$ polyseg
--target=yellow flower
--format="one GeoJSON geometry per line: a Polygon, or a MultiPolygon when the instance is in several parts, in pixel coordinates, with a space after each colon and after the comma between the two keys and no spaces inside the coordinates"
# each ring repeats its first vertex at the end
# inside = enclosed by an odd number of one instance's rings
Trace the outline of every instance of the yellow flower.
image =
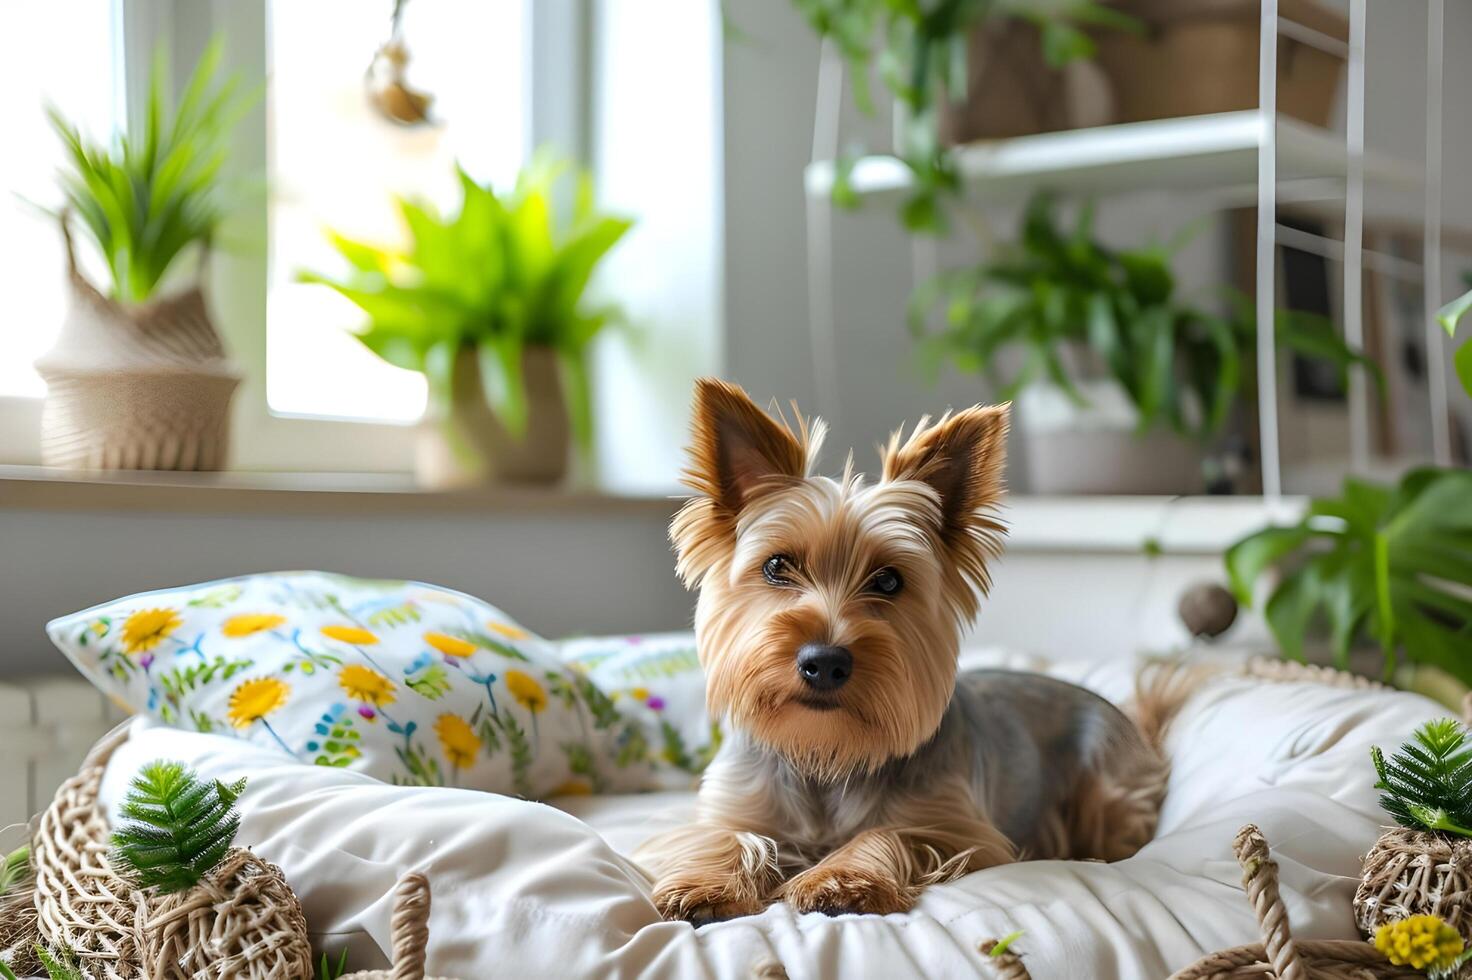
{"type": "Polygon", "coordinates": [[[515,625],[488,620],[487,625],[488,630],[510,640],[524,640],[530,637],[528,632],[515,625]]]}
{"type": "Polygon", "coordinates": [[[447,713],[439,716],[434,726],[434,731],[438,737],[446,757],[452,765],[458,768],[466,768],[472,764],[483,743],[468,723],[458,715],[447,713]]]}
{"type": "Polygon", "coordinates": [[[391,704],[396,700],[394,683],[385,676],[372,668],[356,664],[348,664],[339,671],[339,684],[349,697],[379,707],[391,704]]]}
{"type": "Polygon", "coordinates": [[[505,675],[505,682],[515,700],[535,714],[544,709],[548,703],[545,691],[539,682],[530,675],[515,669],[509,669],[505,675]]]}
{"type": "Polygon", "coordinates": [[[647,688],[637,687],[632,689],[630,693],[636,700],[643,701],[649,699],[650,693],[647,688]]]}
{"type": "Polygon", "coordinates": [[[1435,915],[1417,915],[1395,922],[1381,925],[1376,932],[1374,945],[1392,964],[1409,966],[1418,970],[1435,970],[1448,968],[1463,951],[1464,943],[1458,932],[1435,915]]]}
{"type": "Polygon", "coordinates": [[[321,628],[320,632],[327,637],[347,643],[360,646],[378,644],[378,638],[368,630],[353,625],[330,625],[321,628]]]}
{"type": "Polygon", "coordinates": [[[234,691],[229,699],[228,716],[231,723],[237,728],[246,728],[284,706],[290,693],[288,685],[275,677],[264,677],[243,681],[234,691]]]}
{"type": "Polygon", "coordinates": [[[226,637],[240,638],[276,628],[286,622],[286,617],[276,614],[246,613],[230,617],[222,624],[222,632],[226,637]]]}
{"type": "Polygon", "coordinates": [[[592,796],[592,788],[587,782],[577,779],[573,779],[558,786],[550,795],[555,796],[592,796]]]}
{"type": "Polygon", "coordinates": [[[182,625],[182,620],[175,610],[167,608],[153,608],[140,610],[131,614],[124,623],[122,641],[123,651],[129,654],[149,652],[182,625]]]}
{"type": "Polygon", "coordinates": [[[427,644],[445,655],[464,658],[470,656],[476,651],[476,647],[471,643],[463,639],[437,632],[426,632],[423,637],[427,644]]]}

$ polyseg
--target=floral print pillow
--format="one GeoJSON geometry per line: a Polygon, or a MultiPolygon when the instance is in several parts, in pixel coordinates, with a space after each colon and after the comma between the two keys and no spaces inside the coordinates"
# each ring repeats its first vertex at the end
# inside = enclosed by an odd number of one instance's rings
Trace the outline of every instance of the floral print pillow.
{"type": "Polygon", "coordinates": [[[586,674],[559,660],[555,646],[529,633],[500,611],[472,596],[417,582],[363,580],[315,571],[257,575],[133,596],[55,620],[46,628],[53,641],[94,684],[125,708],[179,727],[226,734],[275,748],[305,763],[350,768],[399,784],[460,786],[535,798],[563,794],[646,789],[658,785],[659,752],[639,718],[628,718],[586,674]]]}
{"type": "Polygon", "coordinates": [[[660,788],[686,788],[692,786],[721,745],[720,723],[710,718],[706,709],[704,677],[697,654],[693,632],[678,633],[571,639],[556,644],[562,660],[577,674],[589,678],[624,717],[637,724],[656,768],[655,781],[660,788]]]}

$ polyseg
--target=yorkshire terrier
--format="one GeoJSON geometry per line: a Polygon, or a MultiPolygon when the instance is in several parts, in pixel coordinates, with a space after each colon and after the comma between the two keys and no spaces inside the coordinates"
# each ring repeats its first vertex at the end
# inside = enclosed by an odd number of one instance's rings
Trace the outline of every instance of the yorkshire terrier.
{"type": "Polygon", "coordinates": [[[687,483],[696,493],[671,523],[679,576],[699,594],[695,624],[711,715],[724,719],[727,737],[701,782],[696,823],[654,839],[640,853],[656,875],[654,901],[664,917],[700,923],[751,914],[783,899],[799,912],[886,914],[911,910],[924,886],[1023,858],[1123,859],[1152,839],[1168,773],[1160,733],[1181,699],[1178,691],[1137,691],[1134,721],[1094,692],[1044,676],[998,670],[956,673],[960,633],[975,617],[1005,530],[996,513],[1002,496],[1008,407],[977,406],[895,433],[883,451],[882,478],[871,486],[848,466],[841,481],[809,474],[826,429],[820,420],[777,421],[732,383],[697,381],[687,483]]]}

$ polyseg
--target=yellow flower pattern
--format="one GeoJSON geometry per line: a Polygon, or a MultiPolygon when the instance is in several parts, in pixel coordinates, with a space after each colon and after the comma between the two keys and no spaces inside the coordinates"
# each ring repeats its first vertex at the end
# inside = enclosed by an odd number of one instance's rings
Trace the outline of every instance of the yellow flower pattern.
{"type": "Polygon", "coordinates": [[[163,640],[175,632],[182,624],[183,620],[174,608],[149,608],[132,613],[124,622],[122,634],[122,650],[129,654],[142,654],[155,650],[163,640]]]}
{"type": "Polygon", "coordinates": [[[328,637],[346,643],[358,646],[374,645],[378,643],[378,637],[370,631],[357,626],[338,624],[323,626],[319,632],[328,637]]]}
{"type": "Polygon", "coordinates": [[[512,669],[507,671],[505,677],[506,685],[515,700],[535,715],[545,709],[548,703],[546,690],[534,677],[520,670],[512,669]]]}
{"type": "Polygon", "coordinates": [[[472,766],[482,746],[482,740],[465,720],[457,715],[447,713],[439,716],[435,723],[434,730],[447,759],[456,769],[463,769],[472,766]]]}
{"type": "MultiPolygon", "coordinates": [[[[669,751],[670,729],[646,728],[644,715],[660,710],[664,672],[632,675],[614,686],[593,669],[598,660],[563,659],[557,648],[523,629],[498,610],[473,597],[416,583],[359,580],[312,571],[252,576],[125,599],[59,620],[47,629],[70,658],[115,702],[171,725],[277,747],[302,763],[351,768],[397,784],[464,786],[527,797],[654,788],[651,777],[669,751]]],[[[700,745],[690,736],[688,758],[701,761],[700,745]]],[[[616,652],[627,645],[615,637],[604,648],[616,652]]]]}
{"type": "Polygon", "coordinates": [[[242,638],[274,629],[286,623],[286,617],[278,614],[262,613],[244,613],[232,616],[225,620],[221,627],[222,635],[233,638],[242,638]]]}
{"type": "Polygon", "coordinates": [[[487,622],[486,626],[489,631],[509,640],[517,641],[529,639],[531,635],[525,630],[512,624],[492,620],[487,622]]]}
{"type": "Polygon", "coordinates": [[[391,704],[396,700],[394,683],[375,669],[357,664],[350,664],[343,667],[339,673],[339,683],[343,691],[351,698],[380,708],[391,704]]]}
{"type": "Polygon", "coordinates": [[[1407,966],[1420,970],[1434,971],[1449,968],[1464,950],[1464,942],[1456,930],[1435,915],[1417,915],[1398,921],[1381,925],[1376,932],[1374,944],[1393,964],[1407,966]]]}
{"type": "Polygon", "coordinates": [[[424,634],[423,639],[429,646],[443,654],[453,657],[464,658],[469,657],[475,653],[477,647],[469,641],[443,633],[431,631],[424,634]]]}
{"type": "Polygon", "coordinates": [[[228,717],[232,725],[241,729],[247,728],[282,708],[288,700],[290,689],[283,681],[273,677],[264,677],[244,681],[238,685],[229,698],[228,717]]]}

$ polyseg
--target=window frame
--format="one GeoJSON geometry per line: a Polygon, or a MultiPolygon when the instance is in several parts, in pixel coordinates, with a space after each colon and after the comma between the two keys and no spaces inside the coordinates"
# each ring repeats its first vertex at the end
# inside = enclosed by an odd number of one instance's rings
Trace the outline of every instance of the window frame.
{"type": "MultiPolygon", "coordinates": [[[[418,424],[295,416],[272,412],[266,398],[268,226],[265,206],[235,217],[233,231],[259,247],[246,252],[216,251],[211,258],[206,292],[217,327],[245,377],[234,398],[231,469],[324,472],[412,472],[418,424]]],[[[228,36],[224,70],[238,72],[247,85],[264,84],[269,57],[266,0],[114,0],[115,22],[119,25],[113,83],[123,102],[123,118],[136,118],[146,101],[149,67],[156,44],[167,44],[177,86],[214,34],[228,36]]],[[[525,144],[529,149],[552,141],[586,164],[589,128],[589,32],[591,0],[505,0],[522,4],[528,30],[525,95],[527,102],[525,144]]],[[[0,396],[0,462],[39,464],[42,397],[0,396]]],[[[262,175],[268,170],[264,98],[237,128],[227,175],[262,175]]]]}

